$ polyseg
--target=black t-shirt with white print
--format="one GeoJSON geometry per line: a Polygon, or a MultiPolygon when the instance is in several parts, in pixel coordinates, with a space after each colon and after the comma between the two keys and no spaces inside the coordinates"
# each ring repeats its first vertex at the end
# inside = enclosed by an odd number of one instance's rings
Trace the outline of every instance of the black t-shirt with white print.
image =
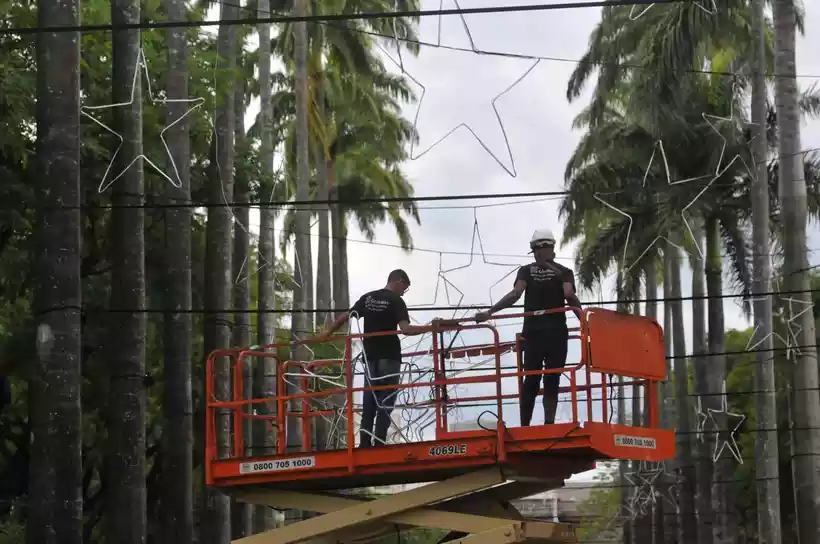
{"type": "MultiPolygon", "coordinates": [[[[563,285],[569,281],[575,290],[575,279],[572,270],[554,262],[550,262],[543,264],[533,263],[520,267],[515,281],[524,280],[526,283],[524,306],[525,312],[563,308],[565,304],[563,285]]],[[[566,324],[566,311],[526,317],[524,321],[524,331],[529,330],[566,324]]]]}
{"type": "MultiPolygon", "coordinates": [[[[350,310],[356,316],[364,319],[363,333],[390,331],[396,331],[399,322],[409,320],[408,310],[402,297],[387,288],[369,292],[362,296],[350,310]]],[[[387,336],[366,337],[363,341],[366,356],[369,361],[375,361],[381,359],[387,359],[395,361],[401,361],[401,343],[398,335],[385,335],[387,336]]]]}

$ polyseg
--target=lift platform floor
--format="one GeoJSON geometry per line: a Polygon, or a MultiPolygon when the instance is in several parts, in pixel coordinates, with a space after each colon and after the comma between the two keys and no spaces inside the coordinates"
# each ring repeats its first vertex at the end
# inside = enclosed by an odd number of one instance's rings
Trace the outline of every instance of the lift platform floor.
{"type": "Polygon", "coordinates": [[[373,448],[362,448],[285,454],[267,457],[217,460],[213,462],[211,475],[215,486],[264,486],[270,488],[307,491],[330,490],[436,481],[460,475],[488,466],[499,467],[511,479],[550,480],[593,469],[600,458],[621,458],[654,461],[664,460],[669,449],[674,447],[674,433],[670,431],[587,422],[581,425],[573,423],[503,429],[502,433],[481,430],[448,433],[446,439],[417,443],[406,443],[373,448]]]}

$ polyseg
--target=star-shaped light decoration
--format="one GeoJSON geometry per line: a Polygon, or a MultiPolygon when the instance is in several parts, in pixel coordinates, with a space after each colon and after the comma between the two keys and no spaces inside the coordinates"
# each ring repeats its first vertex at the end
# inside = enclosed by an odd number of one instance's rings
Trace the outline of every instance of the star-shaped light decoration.
{"type": "Polygon", "coordinates": [[[205,101],[205,98],[184,99],[156,98],[152,92],[146,59],[143,48],[139,47],[132,83],[130,99],[125,102],[95,106],[81,106],[81,113],[105,130],[118,138],[120,143],[111,158],[98,188],[98,192],[102,193],[120,178],[135,164],[141,160],[148,164],[159,174],[175,187],[182,187],[182,182],[176,164],[165,139],[165,134],[172,128],[194,111],[201,107],[205,101]],[[167,173],[143,153],[135,156],[121,172],[111,175],[113,167],[123,145],[123,136],[117,132],[93,115],[93,112],[131,106],[134,102],[141,71],[144,75],[148,97],[153,104],[166,105],[174,103],[189,104],[189,108],[185,113],[162,129],[160,133],[160,139],[166,152],[168,162],[173,170],[172,176],[167,173]]]}
{"type": "MultiPolygon", "coordinates": [[[[642,189],[646,189],[646,183],[657,155],[659,154],[663,165],[664,175],[669,186],[675,186],[703,179],[709,176],[703,176],[695,177],[679,180],[673,180],[671,175],[665,150],[662,140],[658,140],[655,144],[644,174],[642,181],[642,189]]],[[[624,274],[627,274],[658,242],[662,240],[682,251],[687,251],[684,247],[674,242],[664,235],[659,235],[654,238],[633,262],[629,266],[624,268],[624,274]]],[[[603,201],[600,197],[593,195],[597,199],[615,211],[629,218],[630,224],[628,235],[631,234],[632,226],[632,217],[625,212],[603,201]]],[[[624,262],[628,249],[628,237],[624,249],[624,262]]]]}
{"type": "Polygon", "coordinates": [[[633,514],[633,519],[638,516],[646,515],[646,507],[648,503],[648,498],[644,492],[642,483],[638,472],[633,471],[631,472],[624,473],[624,479],[629,483],[631,494],[631,496],[628,502],[628,510],[633,514]]]}
{"type": "Polygon", "coordinates": [[[707,414],[703,412],[702,407],[702,396],[698,395],[697,400],[697,405],[695,409],[696,433],[696,437],[700,442],[704,442],[704,432],[705,428],[708,418],[707,414]]]}
{"type": "Polygon", "coordinates": [[[717,435],[713,457],[713,461],[717,462],[726,448],[729,451],[738,463],[743,464],[743,459],[736,440],[736,435],[739,429],[746,419],[745,415],[729,412],[726,393],[726,382],[724,381],[722,385],[721,406],[720,410],[707,409],[708,413],[709,419],[717,435]],[[723,414],[726,420],[727,424],[726,428],[720,428],[714,416],[723,414]],[[733,419],[737,422],[733,427],[729,421],[733,419]]]}
{"type": "MultiPolygon", "coordinates": [[[[784,297],[780,296],[781,300],[787,303],[788,312],[786,316],[782,315],[787,312],[781,311],[780,316],[788,329],[789,343],[790,347],[794,349],[793,353],[797,355],[801,354],[801,348],[798,336],[804,328],[796,321],[805,314],[813,311],[815,305],[812,300],[802,300],[792,297],[784,297]]],[[[787,349],[787,360],[789,353],[787,349]]]]}
{"type": "Polygon", "coordinates": [[[470,253],[468,262],[462,265],[447,269],[442,269],[440,272],[441,277],[445,278],[450,274],[471,267],[476,259],[477,253],[477,249],[483,264],[491,266],[504,268],[505,272],[503,276],[492,284],[488,290],[488,294],[491,304],[493,300],[493,289],[519,269],[521,265],[519,263],[501,262],[497,262],[489,259],[484,247],[476,207],[473,210],[473,226],[470,253]]]}
{"type": "Polygon", "coordinates": [[[656,481],[664,471],[662,463],[656,463],[654,467],[650,466],[653,464],[646,461],[640,461],[637,475],[640,482],[640,489],[636,496],[640,502],[636,504],[634,509],[645,515],[649,512],[649,506],[655,503],[657,492],[655,486],[656,481]]]}
{"type": "MultiPolygon", "coordinates": [[[[500,153],[494,152],[491,148],[468,123],[462,122],[451,128],[430,145],[420,152],[416,150],[416,140],[411,140],[409,156],[411,160],[418,160],[461,129],[467,130],[490,157],[511,177],[517,177],[514,157],[503,120],[496,104],[504,96],[510,92],[532,73],[542,60],[529,58],[533,62],[515,80],[503,90],[494,96],[490,102],[491,107],[502,137],[509,165],[500,157],[500,153]]],[[[383,47],[376,43],[379,48],[392,63],[399,69],[401,74],[406,76],[421,89],[421,93],[413,120],[413,131],[417,130],[420,114],[428,88],[405,69],[403,61],[395,58],[383,47]]],[[[467,24],[463,21],[464,29],[475,55],[483,53],[476,48],[467,24]]],[[[458,99],[464,98],[456,93],[451,93],[458,99]]]]}
{"type": "Polygon", "coordinates": [[[629,223],[625,241],[621,265],[621,269],[628,270],[626,267],[626,260],[633,223],[633,217],[629,214],[609,203],[596,193],[591,196],[602,203],[606,207],[628,219],[629,223]]]}
{"type": "MultiPolygon", "coordinates": [[[[690,2],[702,10],[709,15],[713,15],[717,13],[716,0],[709,0],[704,4],[698,1],[694,1],[690,2]]],[[[638,4],[631,7],[629,16],[630,20],[635,21],[647,13],[656,3],[651,3],[642,7],[641,11],[636,14],[637,8],[642,5],[638,4]]]]}

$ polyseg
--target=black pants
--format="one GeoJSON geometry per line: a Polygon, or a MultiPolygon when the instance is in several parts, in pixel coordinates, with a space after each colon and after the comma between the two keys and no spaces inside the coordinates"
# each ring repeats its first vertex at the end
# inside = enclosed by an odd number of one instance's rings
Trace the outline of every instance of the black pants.
{"type": "MultiPolygon", "coordinates": [[[[399,389],[382,389],[374,391],[367,390],[363,392],[363,410],[360,429],[360,442],[359,447],[379,446],[384,444],[391,421],[390,417],[399,389]]],[[[389,359],[367,360],[368,371],[365,377],[365,383],[367,387],[398,385],[400,380],[401,361],[389,359]]]]}
{"type": "MultiPolygon", "coordinates": [[[[557,369],[565,366],[567,356],[568,330],[565,324],[555,324],[531,330],[525,330],[523,334],[525,339],[523,363],[525,371],[535,371],[545,369],[557,369]]],[[[525,376],[521,394],[520,411],[521,426],[530,426],[536,398],[541,380],[541,376],[536,374],[525,376]]],[[[554,423],[556,413],[560,379],[560,373],[543,375],[544,392],[543,398],[545,417],[545,425],[554,423]]]]}

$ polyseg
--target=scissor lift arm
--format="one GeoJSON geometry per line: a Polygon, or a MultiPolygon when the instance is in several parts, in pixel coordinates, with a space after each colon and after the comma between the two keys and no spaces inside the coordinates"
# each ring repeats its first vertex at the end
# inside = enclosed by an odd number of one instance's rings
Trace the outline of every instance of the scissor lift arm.
{"type": "Polygon", "coordinates": [[[365,500],[335,495],[278,490],[259,490],[231,493],[237,500],[279,509],[292,509],[319,512],[323,515],[235,541],[234,544],[291,544],[307,542],[313,544],[365,544],[399,528],[420,527],[440,529],[467,535],[449,542],[469,544],[502,544],[522,542],[561,543],[577,542],[571,525],[523,520],[519,512],[505,503],[508,498],[542,489],[546,484],[507,482],[502,470],[498,466],[469,473],[373,500],[365,500]]]}

